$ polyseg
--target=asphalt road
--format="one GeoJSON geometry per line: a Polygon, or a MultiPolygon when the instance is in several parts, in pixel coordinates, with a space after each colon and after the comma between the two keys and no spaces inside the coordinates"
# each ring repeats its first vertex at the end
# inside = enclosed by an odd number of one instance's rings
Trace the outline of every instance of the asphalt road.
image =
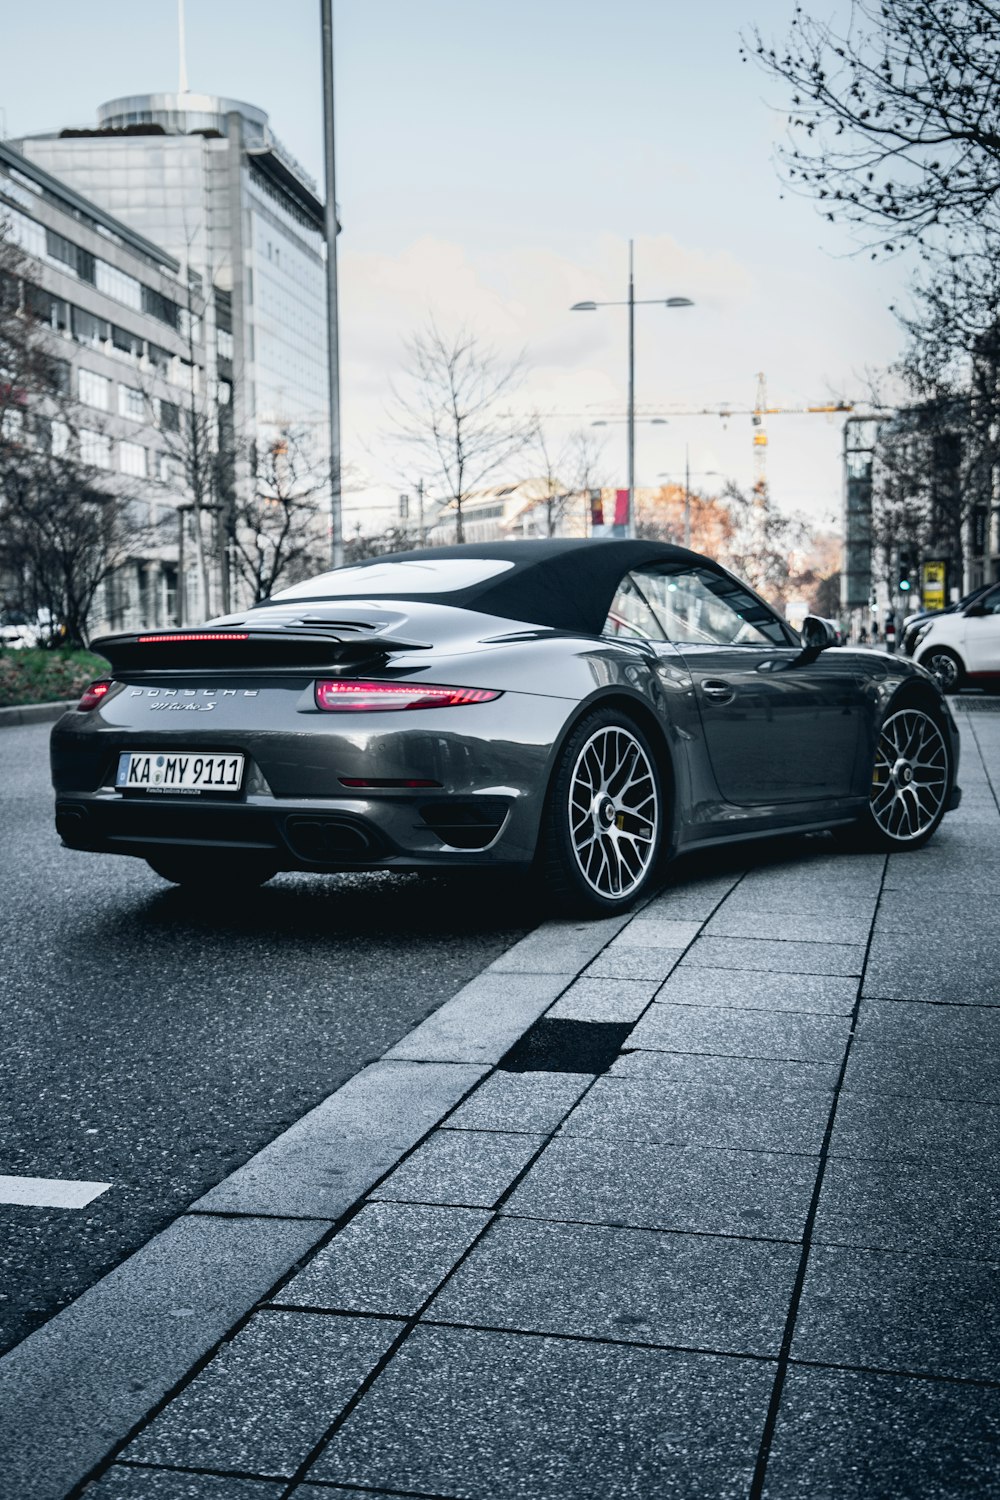
{"type": "Polygon", "coordinates": [[[0,859],[0,1174],[112,1183],[111,1189],[80,1210],[0,1206],[0,1353],[21,1339],[174,1218],[192,1201],[387,1048],[537,921],[512,883],[377,876],[283,876],[233,909],[194,904],[135,859],[63,850],[53,828],[47,757],[49,725],[0,729],[3,849],[0,859]]]}

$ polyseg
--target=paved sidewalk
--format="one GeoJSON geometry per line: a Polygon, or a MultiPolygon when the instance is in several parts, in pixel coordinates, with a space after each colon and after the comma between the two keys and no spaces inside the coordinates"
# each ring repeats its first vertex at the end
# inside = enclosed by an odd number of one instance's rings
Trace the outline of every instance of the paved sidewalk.
{"type": "MultiPolygon", "coordinates": [[[[609,1500],[625,1496],[707,1500],[996,1496],[1000,1491],[1000,1172],[1000,717],[961,712],[964,802],[926,849],[906,856],[840,855],[827,838],[754,848],[751,870],[722,855],[679,871],[669,887],[627,923],[595,924],[580,974],[564,974],[568,924],[548,924],[491,967],[470,999],[449,1003],[388,1054],[387,1063],[432,1065],[454,1079],[456,1105],[346,1213],[330,1207],[331,1231],[138,1429],[85,1494],[91,1500],[272,1500],[340,1495],[609,1500]],[[498,1017],[533,974],[554,1002],[513,1047],[498,1017]]],[[[194,1207],[205,1216],[270,1212],[274,1223],[305,1224],[280,1194],[300,1191],[273,1156],[194,1207]]],[[[310,1193],[328,1191],[311,1161],[310,1193]]]]}

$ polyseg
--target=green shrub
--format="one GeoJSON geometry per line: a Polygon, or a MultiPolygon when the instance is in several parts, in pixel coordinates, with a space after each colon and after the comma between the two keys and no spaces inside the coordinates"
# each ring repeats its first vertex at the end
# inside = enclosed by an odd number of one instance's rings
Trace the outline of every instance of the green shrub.
{"type": "Polygon", "coordinates": [[[0,649],[0,707],[15,706],[71,699],[80,695],[90,681],[108,674],[108,662],[102,657],[84,650],[55,648],[51,649],[0,649]]]}

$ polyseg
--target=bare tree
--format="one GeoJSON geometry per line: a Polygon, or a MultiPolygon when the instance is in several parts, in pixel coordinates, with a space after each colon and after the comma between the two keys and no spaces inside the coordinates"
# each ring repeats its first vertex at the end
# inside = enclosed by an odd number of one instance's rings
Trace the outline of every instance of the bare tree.
{"type": "Polygon", "coordinates": [[[18,607],[61,626],[70,644],[86,644],[96,595],[127,562],[141,556],[151,539],[148,505],[121,494],[121,480],[110,471],[111,442],[94,414],[86,431],[80,427],[75,406],[69,398],[69,366],[53,354],[45,318],[48,296],[30,280],[31,264],[0,227],[0,557],[8,593],[16,589],[18,607]]]}
{"type": "Polygon", "coordinates": [[[324,497],[328,492],[328,479],[314,452],[307,432],[291,426],[279,432],[267,446],[255,445],[251,463],[252,485],[247,496],[234,501],[231,545],[235,568],[257,602],[269,597],[282,584],[288,585],[323,569],[325,554],[324,497]]]}
{"type": "Polygon", "coordinates": [[[1000,7],[995,0],[852,0],[846,26],[811,16],[798,4],[785,43],[769,44],[754,27],[743,50],[791,91],[789,126],[791,141],[783,156],[791,182],[821,202],[829,220],[842,219],[861,227],[874,246],[890,252],[909,242],[953,253],[982,250],[1000,227],[1000,7]]]}
{"type": "Polygon", "coordinates": [[[797,565],[796,553],[801,554],[810,544],[810,531],[802,516],[788,514],[777,507],[766,489],[746,492],[731,484],[726,487],[724,498],[731,528],[719,559],[780,609],[784,609],[793,592],[803,584],[803,569],[797,565]]]}
{"type": "Polygon", "coordinates": [[[468,329],[460,329],[453,337],[443,333],[433,319],[407,342],[403,389],[393,385],[390,415],[398,440],[416,454],[422,467],[435,471],[455,511],[456,542],[464,542],[463,502],[470,493],[480,487],[487,477],[530,445],[535,427],[531,418],[518,417],[505,406],[523,377],[523,358],[507,360],[468,329]]]}
{"type": "Polygon", "coordinates": [[[539,459],[540,477],[544,488],[540,503],[544,511],[546,536],[555,536],[574,505],[589,505],[591,491],[602,488],[604,480],[603,455],[606,440],[585,429],[574,429],[558,449],[554,449],[541,415],[536,413],[533,419],[534,429],[531,451],[539,459]]]}

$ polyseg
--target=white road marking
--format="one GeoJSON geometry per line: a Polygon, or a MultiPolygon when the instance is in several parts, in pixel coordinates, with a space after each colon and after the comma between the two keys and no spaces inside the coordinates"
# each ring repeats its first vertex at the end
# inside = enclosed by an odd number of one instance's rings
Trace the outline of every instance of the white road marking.
{"type": "Polygon", "coordinates": [[[0,1176],[0,1205],[14,1205],[53,1208],[80,1209],[111,1187],[110,1183],[79,1181],[20,1176],[0,1176]]]}

